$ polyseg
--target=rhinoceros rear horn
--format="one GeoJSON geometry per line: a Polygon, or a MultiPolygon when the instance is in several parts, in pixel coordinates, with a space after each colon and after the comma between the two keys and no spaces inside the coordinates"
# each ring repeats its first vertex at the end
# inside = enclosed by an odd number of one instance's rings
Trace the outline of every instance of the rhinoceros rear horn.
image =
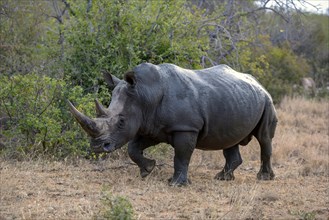
{"type": "Polygon", "coordinates": [[[95,104],[97,117],[108,116],[109,114],[109,110],[102,105],[96,98],[95,100],[95,104]]]}
{"type": "Polygon", "coordinates": [[[95,121],[86,116],[77,110],[74,106],[69,100],[68,102],[70,109],[71,112],[75,118],[81,126],[90,136],[95,137],[99,134],[99,130],[95,121]]]}

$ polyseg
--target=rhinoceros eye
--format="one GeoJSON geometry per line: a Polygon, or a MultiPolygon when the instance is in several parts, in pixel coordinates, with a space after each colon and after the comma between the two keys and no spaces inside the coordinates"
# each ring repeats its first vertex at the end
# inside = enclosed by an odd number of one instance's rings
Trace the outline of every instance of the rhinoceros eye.
{"type": "Polygon", "coordinates": [[[118,124],[118,128],[121,129],[124,127],[125,123],[125,122],[123,118],[119,118],[118,124]]]}

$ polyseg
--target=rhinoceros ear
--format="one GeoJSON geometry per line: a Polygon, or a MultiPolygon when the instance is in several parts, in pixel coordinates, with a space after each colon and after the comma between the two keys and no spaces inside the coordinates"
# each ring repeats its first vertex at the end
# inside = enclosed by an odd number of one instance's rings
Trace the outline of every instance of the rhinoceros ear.
{"type": "Polygon", "coordinates": [[[116,87],[119,83],[121,80],[116,77],[115,76],[110,74],[108,71],[104,70],[103,71],[102,70],[103,76],[107,84],[109,85],[110,89],[112,89],[116,87]]]}
{"type": "Polygon", "coordinates": [[[136,78],[135,73],[131,71],[132,72],[127,72],[124,76],[124,80],[129,84],[132,86],[134,86],[136,83],[136,78]]]}

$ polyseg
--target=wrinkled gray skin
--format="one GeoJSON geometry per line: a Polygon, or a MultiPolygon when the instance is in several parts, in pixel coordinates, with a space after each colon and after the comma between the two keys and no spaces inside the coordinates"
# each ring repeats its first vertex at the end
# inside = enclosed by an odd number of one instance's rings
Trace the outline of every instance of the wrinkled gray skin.
{"type": "Polygon", "coordinates": [[[184,185],[190,183],[187,176],[190,159],[194,149],[209,150],[222,150],[226,161],[224,168],[214,178],[221,180],[234,180],[233,172],[242,162],[239,150],[239,145],[247,145],[253,136],[258,140],[261,150],[261,166],[257,176],[260,180],[271,180],[275,177],[271,167],[272,139],[274,135],[277,122],[276,112],[270,96],[266,90],[250,75],[239,73],[225,65],[221,65],[201,70],[187,70],[171,64],[154,65],[149,63],[144,63],[139,65],[125,75],[124,80],[120,80],[109,74],[104,74],[106,80],[110,87],[114,89],[112,95],[112,100],[108,108],[104,108],[100,103],[96,102],[97,118],[91,119],[78,112],[70,103],[72,113],[91,137],[91,146],[96,151],[111,152],[129,142],[128,151],[130,157],[139,167],[142,178],[148,176],[155,166],[155,161],[144,157],[142,151],[149,147],[162,142],[169,143],[175,150],[174,163],[174,173],[169,185],[184,185]]]}

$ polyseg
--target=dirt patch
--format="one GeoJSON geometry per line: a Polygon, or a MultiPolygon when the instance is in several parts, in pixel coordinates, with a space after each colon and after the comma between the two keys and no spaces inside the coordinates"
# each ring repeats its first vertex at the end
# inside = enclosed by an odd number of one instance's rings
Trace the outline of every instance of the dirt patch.
{"type": "Polygon", "coordinates": [[[259,168],[259,145],[254,141],[248,146],[240,148],[244,161],[235,173],[236,180],[227,182],[212,179],[225,163],[221,151],[215,152],[205,152],[197,150],[193,153],[189,174],[193,184],[187,187],[169,187],[167,183],[173,172],[172,151],[166,156],[152,155],[157,159],[158,164],[152,173],[145,179],[140,178],[138,169],[126,156],[119,159],[110,158],[104,161],[94,162],[86,160],[54,162],[44,161],[16,162],[1,160],[0,187],[1,192],[0,219],[93,219],[100,215],[103,208],[101,199],[104,192],[108,192],[116,196],[123,196],[132,203],[135,219],[258,219],[262,218],[271,219],[328,219],[329,213],[328,140],[328,102],[318,102],[295,99],[284,102],[278,111],[280,121],[274,143],[273,158],[273,166],[276,176],[275,181],[259,181],[255,179],[259,168]]]}

